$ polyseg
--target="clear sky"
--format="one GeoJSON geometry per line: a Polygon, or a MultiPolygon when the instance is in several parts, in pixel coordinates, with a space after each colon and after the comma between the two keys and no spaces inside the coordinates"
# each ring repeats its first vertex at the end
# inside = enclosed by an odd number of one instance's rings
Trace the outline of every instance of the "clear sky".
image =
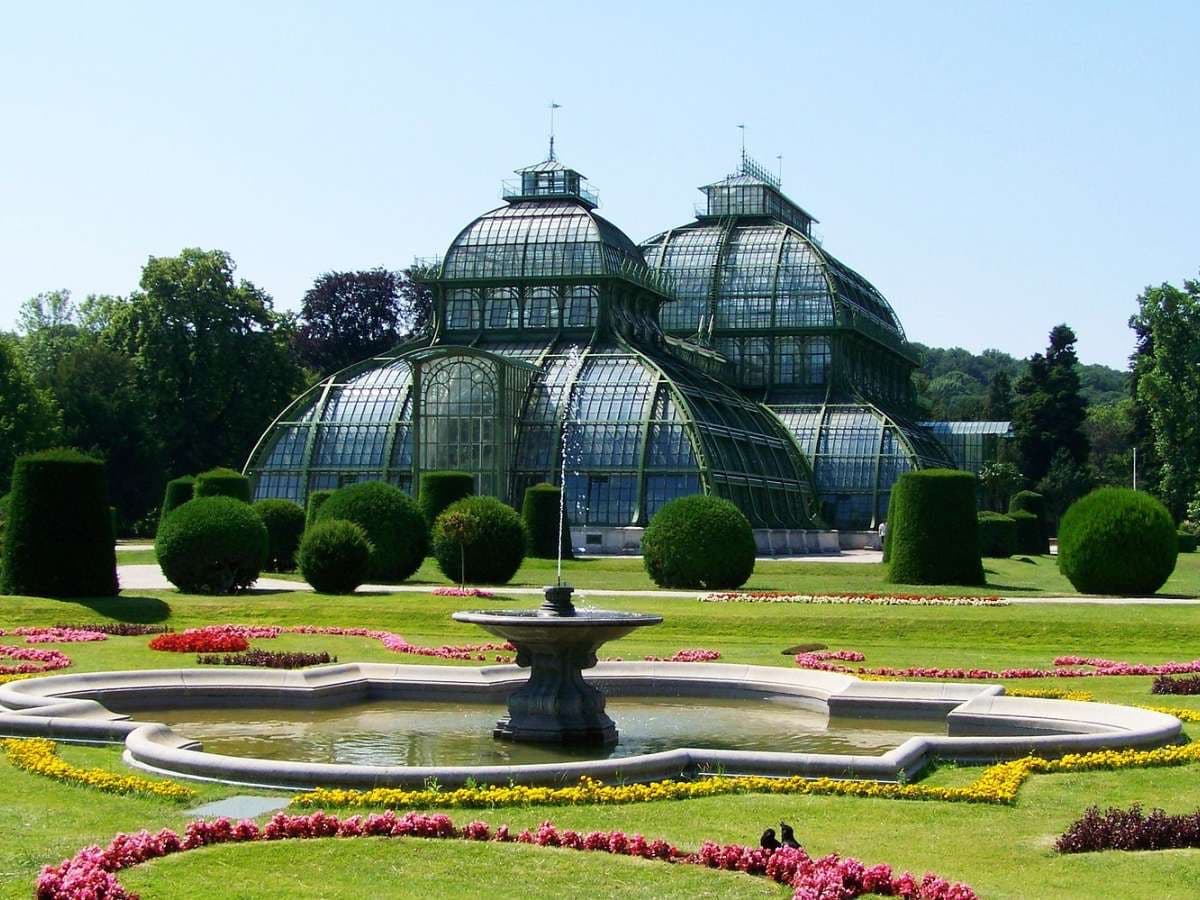
{"type": "Polygon", "coordinates": [[[294,309],[314,276],[325,270],[405,266],[416,256],[436,256],[472,217],[497,204],[500,179],[545,155],[548,102],[559,101],[559,157],[587,174],[600,192],[603,213],[637,241],[691,219],[697,186],[724,176],[736,163],[742,122],[751,154],[770,166],[783,154],[784,191],[820,219],[825,248],[865,275],[891,300],[913,341],[1026,354],[1043,348],[1048,330],[1061,320],[1076,328],[1082,360],[1124,366],[1133,342],[1126,321],[1143,286],[1200,274],[1200,2],[846,2],[458,3],[47,3],[5,3],[0,41],[0,328],[11,328],[20,302],[38,291],[67,287],[76,295],[130,292],[147,257],[196,246],[229,250],[244,276],[272,293],[279,308],[294,309]]]}

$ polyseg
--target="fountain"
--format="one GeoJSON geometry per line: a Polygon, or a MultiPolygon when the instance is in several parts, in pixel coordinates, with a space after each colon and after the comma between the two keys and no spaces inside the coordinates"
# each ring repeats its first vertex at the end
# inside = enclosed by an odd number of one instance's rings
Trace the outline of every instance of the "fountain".
{"type": "Polygon", "coordinates": [[[563,385],[568,394],[564,410],[562,436],[557,584],[544,587],[544,602],[535,610],[493,611],[463,611],[452,614],[455,620],[475,624],[509,641],[517,650],[516,665],[531,669],[529,680],[507,699],[508,715],[497,722],[493,735],[498,739],[520,742],[610,746],[618,741],[614,721],[605,713],[605,695],[582,677],[582,670],[596,666],[599,646],[624,636],[637,628],[662,623],[662,616],[591,609],[578,611],[571,600],[573,588],[562,581],[562,549],[564,534],[570,392],[583,366],[583,354],[575,347],[568,354],[563,385]]]}

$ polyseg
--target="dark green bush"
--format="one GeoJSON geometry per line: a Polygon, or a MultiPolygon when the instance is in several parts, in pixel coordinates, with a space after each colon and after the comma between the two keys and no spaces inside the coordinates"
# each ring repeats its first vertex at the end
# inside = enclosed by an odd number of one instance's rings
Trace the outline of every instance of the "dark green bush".
{"type": "Polygon", "coordinates": [[[249,479],[240,473],[229,468],[215,468],[195,476],[194,497],[228,496],[249,504],[251,500],[251,489],[249,479]]]}
{"type": "Polygon", "coordinates": [[[40,452],[18,458],[14,465],[3,548],[3,565],[0,569],[0,592],[50,597],[114,596],[118,591],[115,545],[103,462],[74,450],[61,449],[40,452]]]}
{"type": "Polygon", "coordinates": [[[418,504],[430,529],[437,517],[445,509],[453,503],[474,494],[474,478],[470,473],[457,471],[430,471],[421,473],[419,481],[418,504]]]}
{"type": "Polygon", "coordinates": [[[1016,548],[1014,552],[1020,554],[1039,555],[1046,552],[1043,526],[1034,513],[1018,510],[1008,513],[1008,517],[1012,519],[1016,526],[1016,548]]]}
{"type": "Polygon", "coordinates": [[[4,534],[8,511],[9,495],[0,496],[0,564],[2,566],[4,534]]]}
{"type": "Polygon", "coordinates": [[[888,516],[889,559],[887,580],[894,583],[979,585],[985,583],[980,553],[975,501],[977,479],[969,472],[945,469],[930,469],[905,473],[892,488],[888,516]]]}
{"type": "Polygon", "coordinates": [[[324,502],[335,492],[331,489],[318,489],[309,492],[307,500],[305,526],[306,530],[314,525],[318,518],[319,511],[324,502]]]}
{"type": "Polygon", "coordinates": [[[1094,491],[1073,504],[1064,515],[1059,527],[1058,568],[1081,593],[1131,595],[1149,595],[1160,589],[1175,568],[1179,547],[1175,525],[1167,509],[1156,499],[1145,493],[1124,488],[1106,487],[1094,491]]]}
{"type": "Polygon", "coordinates": [[[293,570],[296,565],[296,554],[305,526],[305,511],[295,502],[283,499],[263,499],[253,503],[252,507],[262,520],[268,534],[268,542],[267,567],[268,571],[285,572],[293,570]]]}
{"type": "Polygon", "coordinates": [[[1198,540],[1197,536],[1189,532],[1181,530],[1177,532],[1178,540],[1178,552],[1183,553],[1188,553],[1195,552],[1197,548],[1198,540]]]}
{"type": "Polygon", "coordinates": [[[266,527],[259,516],[250,505],[225,495],[195,498],[174,510],[163,523],[156,537],[155,546],[157,558],[165,576],[181,591],[204,594],[230,594],[246,589],[257,579],[265,564],[268,550],[268,536],[266,527]]]}
{"type": "MultiPolygon", "coordinates": [[[[534,558],[554,559],[558,558],[560,539],[560,514],[561,492],[557,486],[545,482],[527,488],[523,499],[522,517],[528,536],[528,555],[534,558]]],[[[561,532],[561,551],[563,559],[573,559],[570,536],[569,523],[565,518],[561,532]]]]}
{"type": "Polygon", "coordinates": [[[479,496],[461,499],[444,510],[435,521],[432,531],[433,553],[442,572],[453,581],[463,583],[502,584],[508,582],[520,567],[525,555],[527,536],[521,519],[511,507],[494,497],[479,496]]]}
{"type": "Polygon", "coordinates": [[[978,512],[977,518],[980,552],[983,557],[1000,558],[1010,557],[1016,552],[1018,531],[1016,522],[1007,515],[989,511],[978,512]]]}
{"type": "Polygon", "coordinates": [[[653,517],[645,529],[642,540],[644,566],[652,579],[661,587],[723,589],[740,587],[753,573],[756,555],[756,547],[752,528],[748,520],[734,504],[719,497],[697,494],[670,500],[653,517]]]}
{"type": "Polygon", "coordinates": [[[159,528],[167,515],[176,508],[193,499],[194,493],[195,478],[189,475],[171,480],[166,485],[159,520],[159,528]]]}
{"type": "Polygon", "coordinates": [[[351,484],[337,490],[321,505],[317,514],[317,521],[340,519],[354,522],[363,528],[372,546],[371,560],[368,572],[368,578],[384,581],[403,581],[417,571],[425,557],[428,545],[428,530],[424,519],[416,503],[398,487],[378,481],[351,484]]]}
{"type": "Polygon", "coordinates": [[[370,564],[371,546],[366,531],[360,526],[347,520],[327,519],[318,522],[305,532],[297,556],[300,569],[306,581],[318,592],[329,594],[351,594],[366,579],[370,564]]]}
{"type": "Polygon", "coordinates": [[[1049,553],[1049,532],[1046,501],[1042,494],[1026,490],[1018,492],[1010,499],[1009,514],[1016,512],[1026,512],[1035,516],[1037,523],[1036,529],[1025,528],[1023,532],[1019,529],[1017,553],[1034,555],[1044,555],[1049,553]]]}

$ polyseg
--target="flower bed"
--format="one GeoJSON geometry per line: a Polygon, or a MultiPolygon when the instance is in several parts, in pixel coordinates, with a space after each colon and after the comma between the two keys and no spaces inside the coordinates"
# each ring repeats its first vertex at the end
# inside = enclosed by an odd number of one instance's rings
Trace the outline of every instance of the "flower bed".
{"type": "Polygon", "coordinates": [[[277,669],[294,669],[337,662],[337,657],[325,652],[302,652],[270,651],[258,649],[251,649],[240,653],[220,655],[210,654],[197,656],[197,663],[202,665],[247,666],[277,669]]]}
{"type": "Polygon", "coordinates": [[[24,637],[26,643],[32,644],[41,643],[64,643],[101,641],[106,640],[107,635],[101,632],[72,627],[54,626],[50,627],[30,626],[24,626],[6,631],[0,628],[0,636],[5,634],[24,637]]]}
{"type": "Polygon", "coordinates": [[[493,592],[478,588],[442,587],[437,587],[430,592],[434,595],[441,596],[461,597],[490,598],[495,596],[493,592]]]}
{"type": "Polygon", "coordinates": [[[1093,805],[1056,840],[1055,849],[1061,853],[1078,853],[1111,850],[1138,851],[1169,849],[1200,848],[1200,810],[1189,814],[1169,815],[1160,809],[1154,809],[1147,816],[1137,804],[1128,809],[1110,808],[1104,814],[1093,805]]]}
{"type": "Polygon", "coordinates": [[[808,669],[858,675],[896,677],[914,677],[957,680],[1053,678],[1073,678],[1097,676],[1125,676],[1175,674],[1200,671],[1200,659],[1187,662],[1168,662],[1160,664],[1141,664],[1075,656],[1061,656],[1053,659],[1054,668],[1016,668],[1000,670],[933,667],[921,666],[899,667],[849,667],[830,660],[861,661],[866,657],[854,650],[825,650],[796,654],[793,659],[798,666],[808,669]]]}
{"type": "Polygon", "coordinates": [[[174,631],[171,627],[163,625],[118,622],[114,623],[56,624],[53,628],[68,630],[76,630],[102,633],[111,636],[141,636],[174,631]]]}
{"type": "Polygon", "coordinates": [[[1167,675],[1159,675],[1153,682],[1151,692],[1160,695],[1200,695],[1200,676],[1195,676],[1183,678],[1173,678],[1167,675]]]}
{"type": "Polygon", "coordinates": [[[1028,757],[988,766],[976,781],[964,787],[935,787],[864,780],[810,779],[799,776],[776,778],[761,776],[718,776],[686,781],[663,781],[644,784],[608,785],[584,776],[575,786],[551,787],[512,785],[466,787],[453,790],[377,788],[367,790],[319,789],[294,796],[291,805],[302,808],[330,807],[355,808],[419,806],[478,808],[508,805],[621,804],[751,793],[790,795],[834,795],[890,799],[1007,804],[1014,800],[1020,787],[1032,774],[1077,771],[1186,765],[1200,761],[1200,742],[1148,750],[1103,751],[1068,755],[1056,760],[1028,757]]]}
{"type": "Polygon", "coordinates": [[[765,591],[761,592],[726,592],[701,595],[698,599],[703,602],[776,603],[843,605],[944,606],[1000,607],[1009,605],[1008,601],[998,596],[968,597],[956,597],[936,595],[886,594],[869,593],[861,594],[848,593],[816,594],[794,594],[765,591]]]}
{"type": "Polygon", "coordinates": [[[71,665],[70,657],[58,650],[12,646],[0,644],[0,658],[19,660],[15,665],[0,664],[0,675],[38,674],[65,668],[71,665]]]}
{"type": "Polygon", "coordinates": [[[646,661],[689,662],[707,662],[721,659],[721,653],[715,650],[699,648],[690,648],[677,651],[669,657],[649,656],[644,657],[646,661]]]}
{"type": "Polygon", "coordinates": [[[458,829],[447,816],[408,812],[399,816],[390,810],[382,814],[342,819],[320,812],[302,816],[275,815],[262,828],[248,818],[235,823],[227,818],[192,821],[181,835],[169,829],[116,835],[106,849],[90,845],[56,866],[44,866],[34,887],[37,900],[122,900],[133,897],[120,884],[114,873],[149,860],[217,844],[303,839],[373,837],[443,839],[519,843],[584,852],[598,852],[749,874],[768,878],[793,888],[793,900],[857,897],[867,893],[925,900],[974,900],[976,894],[964,884],[953,884],[929,872],[919,880],[908,872],[897,875],[885,864],[868,867],[858,860],[831,855],[814,859],[802,849],[782,848],[774,851],[705,841],[695,853],[685,853],[662,839],[648,841],[639,834],[629,835],[619,831],[582,833],[557,829],[550,821],[514,835],[505,824],[493,830],[486,822],[474,821],[458,829]]]}
{"type": "Polygon", "coordinates": [[[248,650],[249,646],[248,640],[243,635],[207,628],[185,630],[184,632],[174,632],[161,634],[152,639],[148,646],[155,650],[173,652],[206,653],[238,652],[248,650]]]}
{"type": "Polygon", "coordinates": [[[137,776],[116,774],[102,769],[86,769],[75,766],[61,759],[54,742],[43,738],[5,739],[0,742],[9,763],[21,769],[66,783],[92,787],[108,793],[147,795],[175,801],[191,801],[196,795],[196,790],[171,782],[153,780],[137,776]]]}

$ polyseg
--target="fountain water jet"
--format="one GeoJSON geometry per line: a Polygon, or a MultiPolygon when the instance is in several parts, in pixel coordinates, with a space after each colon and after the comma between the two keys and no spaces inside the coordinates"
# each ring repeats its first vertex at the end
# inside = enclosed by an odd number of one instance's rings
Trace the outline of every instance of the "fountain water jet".
{"type": "Polygon", "coordinates": [[[564,366],[566,372],[561,454],[559,539],[556,585],[544,587],[544,601],[537,610],[501,611],[463,611],[452,614],[455,620],[475,624],[513,644],[517,650],[516,665],[531,669],[529,681],[508,697],[508,715],[499,720],[493,733],[495,738],[520,742],[611,746],[617,742],[617,728],[605,711],[605,695],[583,678],[582,670],[596,666],[599,646],[626,635],[637,628],[662,623],[662,616],[592,609],[577,611],[571,599],[573,588],[562,582],[562,559],[571,392],[583,365],[583,353],[573,347],[564,366]]]}

